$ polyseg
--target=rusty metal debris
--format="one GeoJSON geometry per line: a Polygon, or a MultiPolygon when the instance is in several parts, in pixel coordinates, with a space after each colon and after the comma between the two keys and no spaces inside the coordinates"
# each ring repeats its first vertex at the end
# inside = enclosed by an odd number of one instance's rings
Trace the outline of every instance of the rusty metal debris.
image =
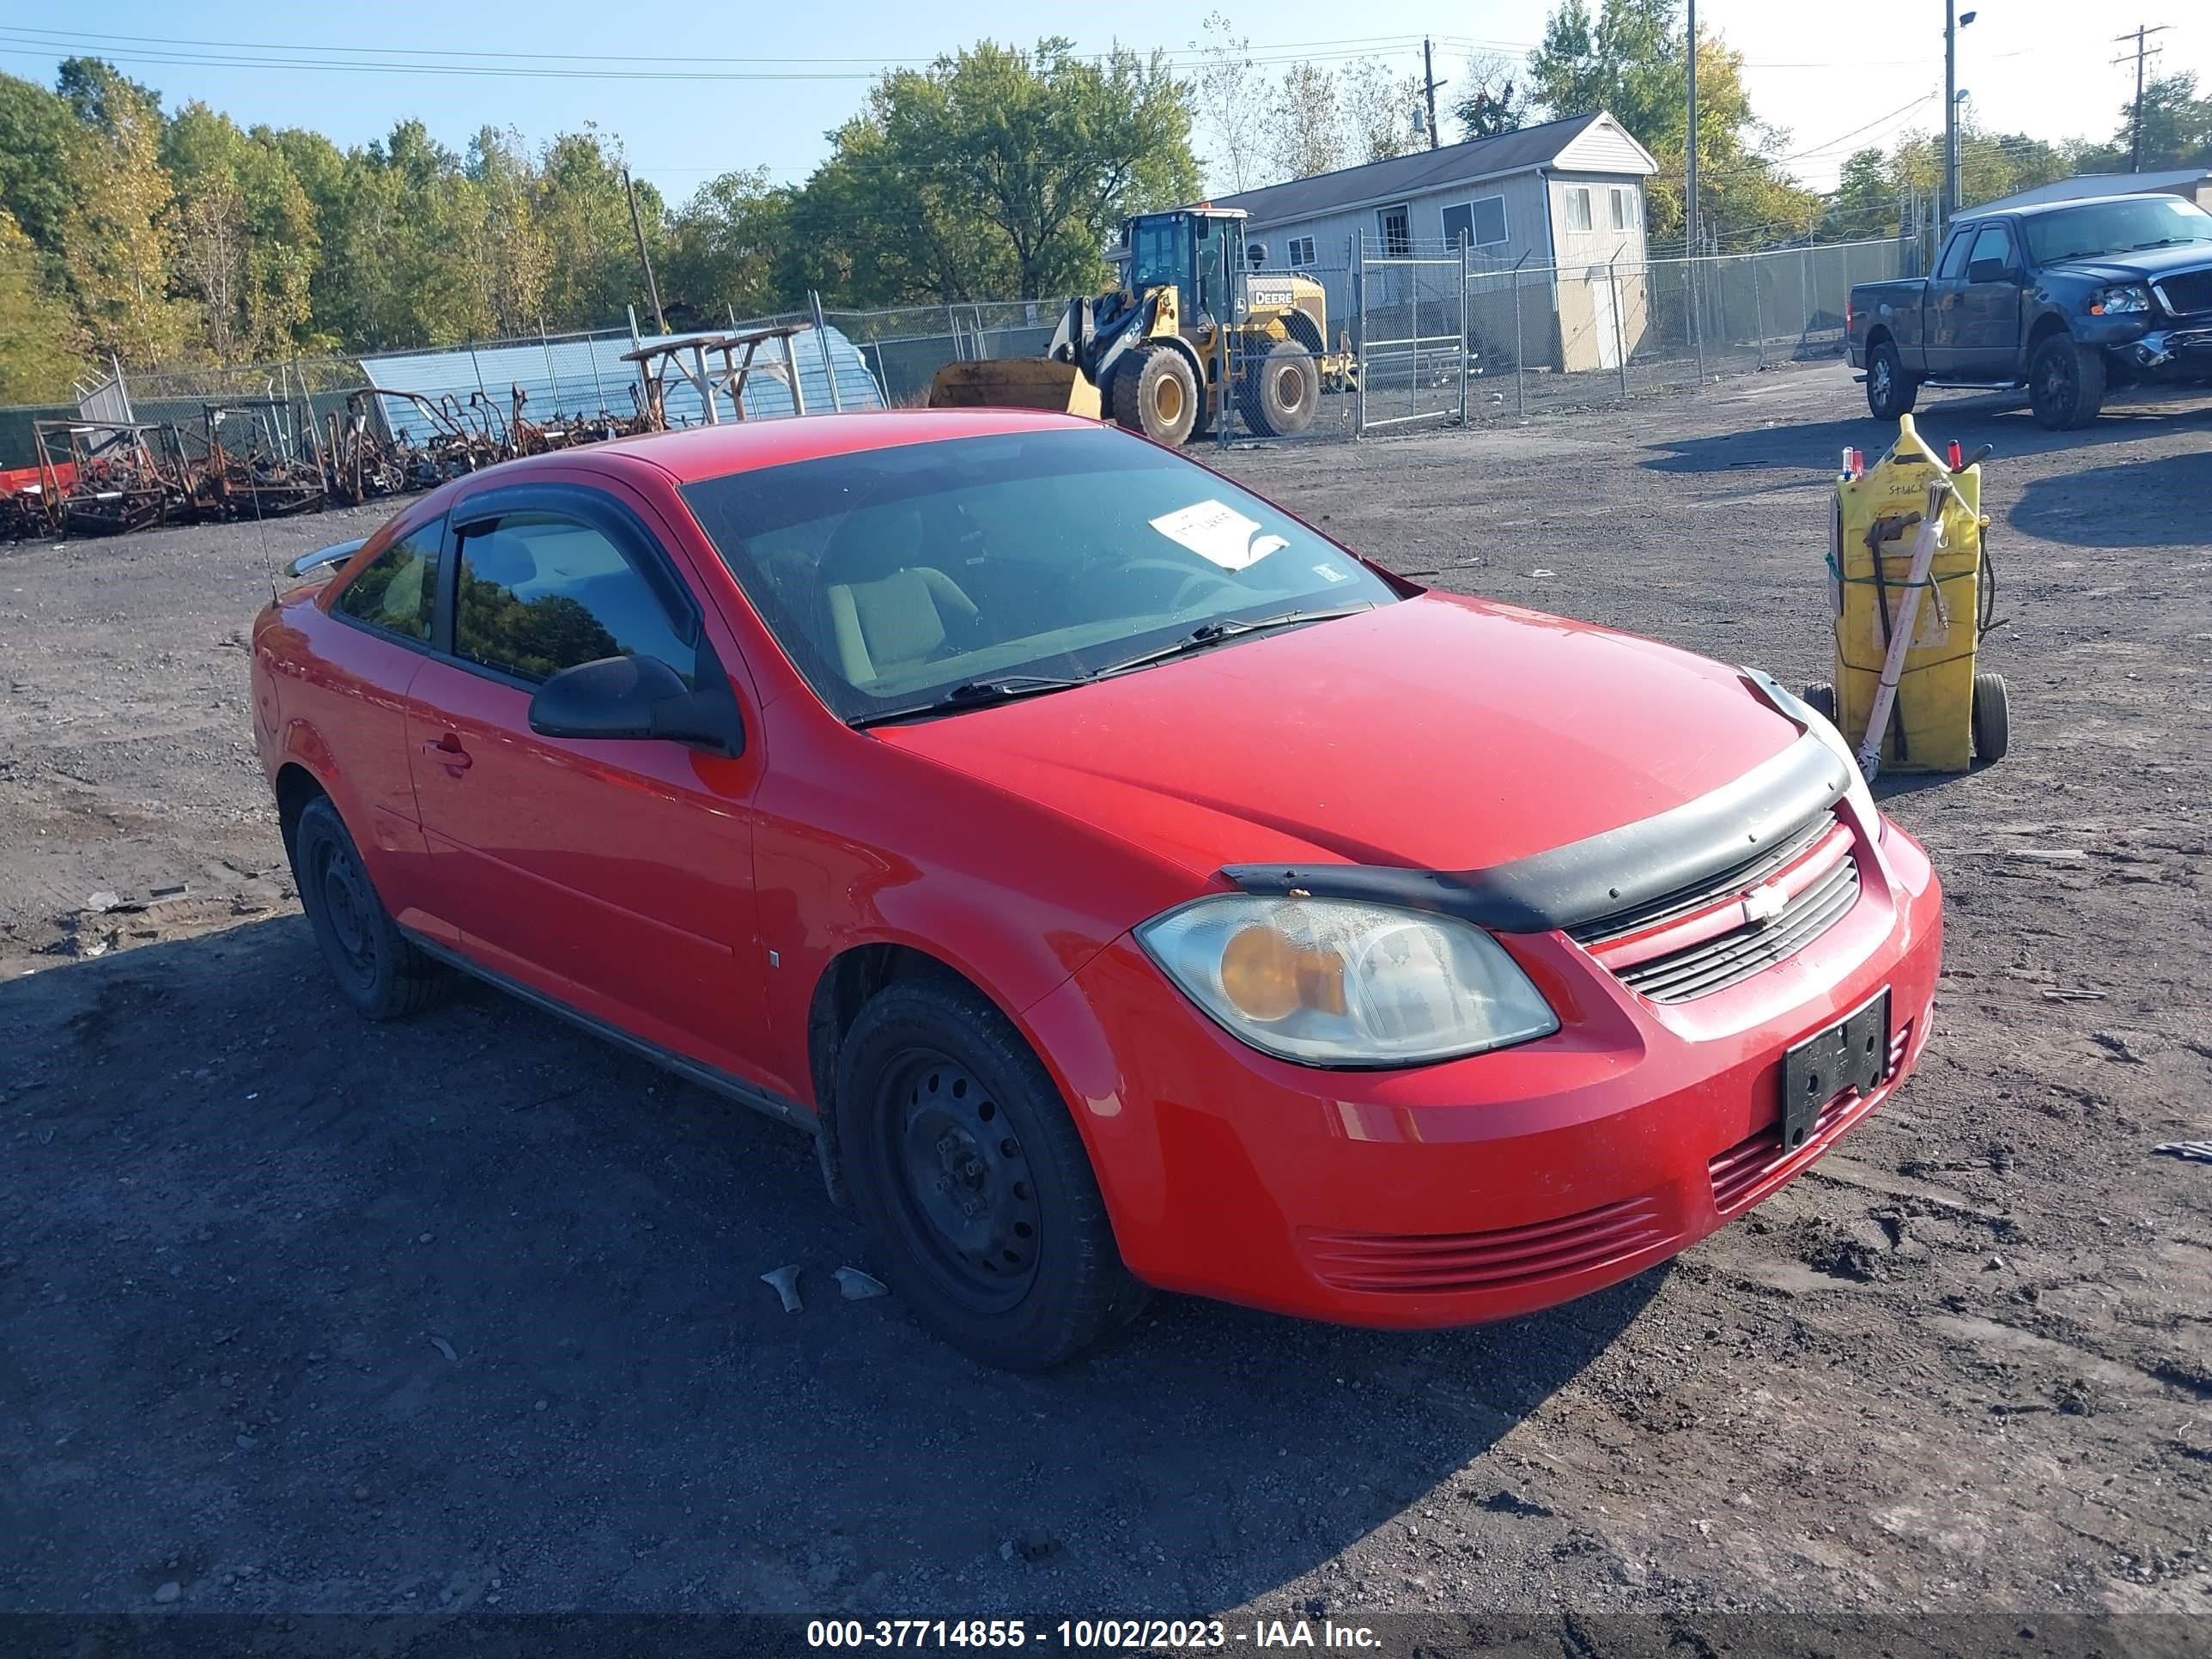
{"type": "Polygon", "coordinates": [[[0,539],[121,534],[167,523],[263,520],[428,489],[513,458],[555,453],[669,428],[666,391],[671,380],[690,383],[707,423],[747,418],[746,385],[757,374],[781,382],[797,414],[807,413],[804,393],[792,368],[792,339],[813,325],[797,324],[729,333],[687,336],[626,353],[637,374],[629,388],[631,412],[529,416],[527,392],[514,384],[504,404],[480,387],[462,398],[368,386],[346,392],[342,410],[307,394],[304,375],[295,394],[204,402],[198,425],[96,419],[34,422],[35,482],[0,480],[0,539]],[[398,432],[386,414],[396,402],[420,416],[398,432]],[[757,356],[769,341],[781,342],[778,357],[757,356]]]}

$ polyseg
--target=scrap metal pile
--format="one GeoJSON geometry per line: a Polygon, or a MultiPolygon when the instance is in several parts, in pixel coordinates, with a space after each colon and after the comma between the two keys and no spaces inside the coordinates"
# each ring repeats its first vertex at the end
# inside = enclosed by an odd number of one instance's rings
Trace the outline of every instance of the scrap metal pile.
{"type": "MultiPolygon", "coordinates": [[[[793,371],[793,340],[811,325],[796,324],[665,340],[624,355],[635,371],[627,417],[605,411],[533,420],[525,413],[529,396],[518,383],[503,405],[479,387],[466,397],[365,386],[344,393],[343,408],[319,410],[307,395],[205,402],[197,425],[96,418],[33,423],[38,464],[15,488],[0,474],[0,539],[119,534],[161,524],[264,519],[423,489],[505,460],[665,429],[672,423],[667,394],[681,382],[708,425],[722,421],[724,403],[739,421],[748,418],[747,389],[752,376],[781,384],[793,413],[807,414],[806,396],[793,371]],[[395,405],[408,405],[418,418],[392,419],[395,405]],[[775,356],[759,356],[773,342],[775,356]]],[[[832,410],[842,407],[834,376],[827,385],[832,410]]]]}

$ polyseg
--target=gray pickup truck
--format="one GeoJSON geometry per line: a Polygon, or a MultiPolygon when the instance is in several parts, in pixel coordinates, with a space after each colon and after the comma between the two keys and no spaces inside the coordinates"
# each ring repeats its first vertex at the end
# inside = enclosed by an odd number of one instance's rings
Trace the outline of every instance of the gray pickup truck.
{"type": "Polygon", "coordinates": [[[1912,410],[1920,386],[2027,387],[2033,415],[2046,429],[2080,428],[2096,418],[2108,388],[2152,379],[2212,381],[2212,215],[2176,196],[2131,195],[1961,215],[1954,223],[1930,277],[1854,285],[1847,306],[1847,343],[1852,367],[1863,368],[1871,413],[1887,421],[1912,410]]]}

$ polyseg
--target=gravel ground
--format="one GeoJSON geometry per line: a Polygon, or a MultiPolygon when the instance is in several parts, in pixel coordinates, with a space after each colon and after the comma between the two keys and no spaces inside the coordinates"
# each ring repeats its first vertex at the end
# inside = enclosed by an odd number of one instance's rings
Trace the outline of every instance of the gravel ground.
{"type": "MultiPolygon", "coordinates": [[[[2212,1168],[2151,1155],[2154,1142],[2212,1137],[2212,954],[2207,951],[2212,661],[2212,403],[2130,403],[2084,434],[2052,436],[1997,398],[1948,398],[1923,413],[1931,437],[1996,444],[1988,495],[2007,625],[1984,648],[2014,685],[2013,757],[1980,775],[1887,784],[1887,807],[1930,846],[1951,895],[1942,1027],[1912,1085],[1810,1176],[1666,1269],[1539,1318],[1419,1337],[1328,1329],[1171,1297],[1095,1355],[1042,1379],[988,1373],[919,1334],[892,1298],[843,1302],[830,1276],[861,1249],[797,1138],[486,990],[403,1029],[370,1030],[338,1007],[299,915],[247,732],[246,632],[274,560],[374,526],[378,511],[0,552],[0,1611],[764,1611],[1204,1614],[1225,1610],[2212,1611],[2212,1168]],[[805,1310],[787,1316],[757,1274],[798,1262],[805,1310]]],[[[1840,368],[1768,374],[1626,410],[1383,442],[1240,452],[1231,469],[1410,576],[1617,624],[1801,680],[1826,676],[1825,479],[1843,445],[1885,442],[1840,368]]]]}

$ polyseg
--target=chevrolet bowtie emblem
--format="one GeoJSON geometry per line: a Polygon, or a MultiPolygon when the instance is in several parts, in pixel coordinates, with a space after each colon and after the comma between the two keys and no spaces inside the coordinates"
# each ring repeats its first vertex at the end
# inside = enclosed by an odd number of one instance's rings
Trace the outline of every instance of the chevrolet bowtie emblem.
{"type": "Polygon", "coordinates": [[[1769,884],[1755,889],[1747,894],[1742,901],[1747,922],[1763,927],[1779,916],[1787,905],[1787,896],[1779,886],[1769,884]]]}

